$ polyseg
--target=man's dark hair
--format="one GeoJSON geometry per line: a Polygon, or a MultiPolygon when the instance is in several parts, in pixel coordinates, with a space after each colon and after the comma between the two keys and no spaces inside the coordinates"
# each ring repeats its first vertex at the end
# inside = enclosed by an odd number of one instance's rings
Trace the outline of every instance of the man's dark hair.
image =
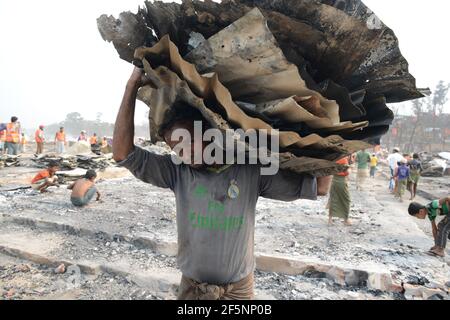
{"type": "Polygon", "coordinates": [[[87,179],[91,179],[97,177],[96,171],[91,169],[89,171],[88,169],[85,175],[86,180],[87,179]]]}
{"type": "Polygon", "coordinates": [[[57,167],[59,167],[59,163],[53,160],[51,160],[50,162],[49,160],[48,167],[48,168],[57,167]]]}
{"type": "Polygon", "coordinates": [[[13,123],[17,121],[19,119],[15,116],[14,116],[12,117],[11,118],[11,122],[13,123]]]}
{"type": "Polygon", "coordinates": [[[425,206],[421,204],[416,202],[411,202],[408,208],[408,211],[410,215],[414,216],[418,214],[420,210],[426,208],[425,206]]]}
{"type": "Polygon", "coordinates": [[[420,158],[419,155],[420,154],[414,153],[413,155],[413,159],[419,159],[420,158]]]}
{"type": "Polygon", "coordinates": [[[203,130],[205,130],[210,126],[205,120],[201,112],[183,102],[177,102],[172,105],[173,111],[172,116],[165,122],[159,127],[158,133],[160,136],[164,136],[165,132],[171,128],[177,122],[184,121],[188,122],[201,121],[203,122],[203,130]]]}
{"type": "Polygon", "coordinates": [[[60,127],[60,131],[62,129],[64,129],[64,127],[60,127]]]}

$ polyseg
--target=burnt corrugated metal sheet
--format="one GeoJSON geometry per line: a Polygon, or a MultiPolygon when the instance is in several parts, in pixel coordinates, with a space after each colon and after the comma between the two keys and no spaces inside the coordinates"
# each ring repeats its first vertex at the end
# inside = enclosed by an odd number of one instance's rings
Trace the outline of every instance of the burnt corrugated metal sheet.
{"type": "MultiPolygon", "coordinates": [[[[395,35],[360,0],[302,0],[236,0],[219,3],[194,0],[177,3],[147,2],[138,14],[122,13],[117,19],[103,15],[97,21],[103,40],[112,41],[122,59],[133,62],[133,52],[140,46],[152,47],[137,50],[134,63],[146,62],[146,71],[151,72],[161,87],[157,90],[150,88],[143,89],[139,96],[151,107],[150,117],[152,137],[157,138],[157,128],[173,110],[168,106],[178,99],[190,100],[190,104],[197,108],[209,122],[221,127],[280,129],[281,145],[295,157],[307,157],[331,161],[367,146],[361,139],[375,144],[388,129],[394,115],[385,104],[422,97],[422,92],[416,88],[414,78],[409,74],[407,62],[401,55],[395,35]],[[216,99],[217,105],[211,107],[204,100],[216,99]],[[203,73],[215,73],[204,78],[203,73]]],[[[331,165],[319,162],[324,168],[331,165]]]]}

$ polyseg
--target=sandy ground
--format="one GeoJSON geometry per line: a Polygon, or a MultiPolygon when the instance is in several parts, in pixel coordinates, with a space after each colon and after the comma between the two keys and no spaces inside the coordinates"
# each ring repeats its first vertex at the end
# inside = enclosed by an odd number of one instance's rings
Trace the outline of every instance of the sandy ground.
{"type": "MultiPolygon", "coordinates": [[[[143,249],[120,238],[136,239],[142,236],[171,244],[176,243],[175,201],[171,192],[142,183],[121,169],[113,168],[105,171],[97,186],[105,198],[102,203],[94,203],[83,209],[74,208],[69,201],[69,191],[62,187],[45,194],[38,194],[30,190],[21,190],[13,192],[0,192],[0,213],[12,217],[51,222],[71,226],[73,230],[50,230],[42,226],[7,223],[0,224],[0,243],[25,248],[30,252],[64,258],[68,260],[101,263],[125,268],[141,275],[164,274],[177,280],[179,276],[172,250],[165,254],[154,252],[147,248],[143,249]],[[103,233],[117,235],[117,242],[102,238],[103,233]],[[75,230],[93,230],[96,237],[86,236],[75,230]]],[[[310,259],[343,267],[385,272],[390,272],[395,281],[407,282],[413,277],[426,279],[432,283],[443,284],[449,280],[448,258],[432,258],[424,253],[433,245],[428,221],[419,221],[409,216],[406,210],[408,202],[400,203],[387,191],[387,179],[381,173],[374,180],[367,180],[365,191],[357,192],[354,187],[354,176],[351,177],[352,215],[353,226],[347,227],[337,219],[332,227],[327,225],[326,198],[322,198],[317,201],[298,201],[287,203],[265,199],[259,199],[256,215],[255,251],[259,253],[275,254],[302,259],[310,259]]],[[[53,269],[0,254],[0,297],[17,299],[66,297],[73,299],[137,299],[174,298],[166,294],[142,293],[142,285],[124,276],[92,275],[79,291],[61,290],[50,285],[55,279],[66,276],[54,274],[53,269]],[[27,264],[31,271],[20,272],[22,264],[27,264]]],[[[342,287],[330,280],[309,276],[292,276],[256,271],[256,288],[262,297],[281,299],[403,299],[402,295],[369,291],[363,288],[342,287]]],[[[22,167],[23,168],[5,168],[0,183],[1,187],[24,184],[38,169],[22,167]]],[[[427,182],[428,191],[433,192],[433,186],[427,182]]],[[[418,201],[427,201],[419,197],[418,201]]]]}

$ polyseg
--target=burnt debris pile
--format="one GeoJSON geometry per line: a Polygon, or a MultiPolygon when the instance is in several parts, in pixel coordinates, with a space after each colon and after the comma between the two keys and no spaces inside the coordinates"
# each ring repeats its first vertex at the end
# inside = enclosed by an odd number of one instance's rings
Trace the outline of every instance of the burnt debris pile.
{"type": "Polygon", "coordinates": [[[180,3],[147,2],[137,13],[123,12],[117,17],[103,15],[98,18],[98,28],[104,40],[112,43],[122,59],[143,67],[151,83],[139,90],[139,99],[149,106],[150,133],[153,142],[162,140],[158,130],[186,105],[198,110],[212,127],[222,129],[266,129],[271,134],[277,134],[272,129],[279,129],[281,167],[297,172],[308,172],[318,175],[330,174],[343,169],[334,162],[346,155],[379,143],[380,138],[388,131],[394,116],[386,104],[420,98],[426,92],[416,88],[415,80],[408,70],[408,63],[401,54],[395,33],[382,23],[374,13],[359,0],[301,0],[233,0],[220,2],[191,0],[180,3]]]}

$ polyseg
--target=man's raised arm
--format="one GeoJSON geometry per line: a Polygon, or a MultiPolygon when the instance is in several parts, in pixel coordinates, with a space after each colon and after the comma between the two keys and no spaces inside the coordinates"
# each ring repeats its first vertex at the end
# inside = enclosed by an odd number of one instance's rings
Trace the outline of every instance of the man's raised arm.
{"type": "Polygon", "coordinates": [[[144,83],[143,81],[144,73],[142,69],[135,67],[131,76],[127,83],[125,91],[119,111],[116,119],[113,136],[113,142],[112,146],[113,150],[113,157],[116,162],[119,162],[127,158],[127,157],[134,149],[134,120],[136,99],[138,90],[144,83]]]}

